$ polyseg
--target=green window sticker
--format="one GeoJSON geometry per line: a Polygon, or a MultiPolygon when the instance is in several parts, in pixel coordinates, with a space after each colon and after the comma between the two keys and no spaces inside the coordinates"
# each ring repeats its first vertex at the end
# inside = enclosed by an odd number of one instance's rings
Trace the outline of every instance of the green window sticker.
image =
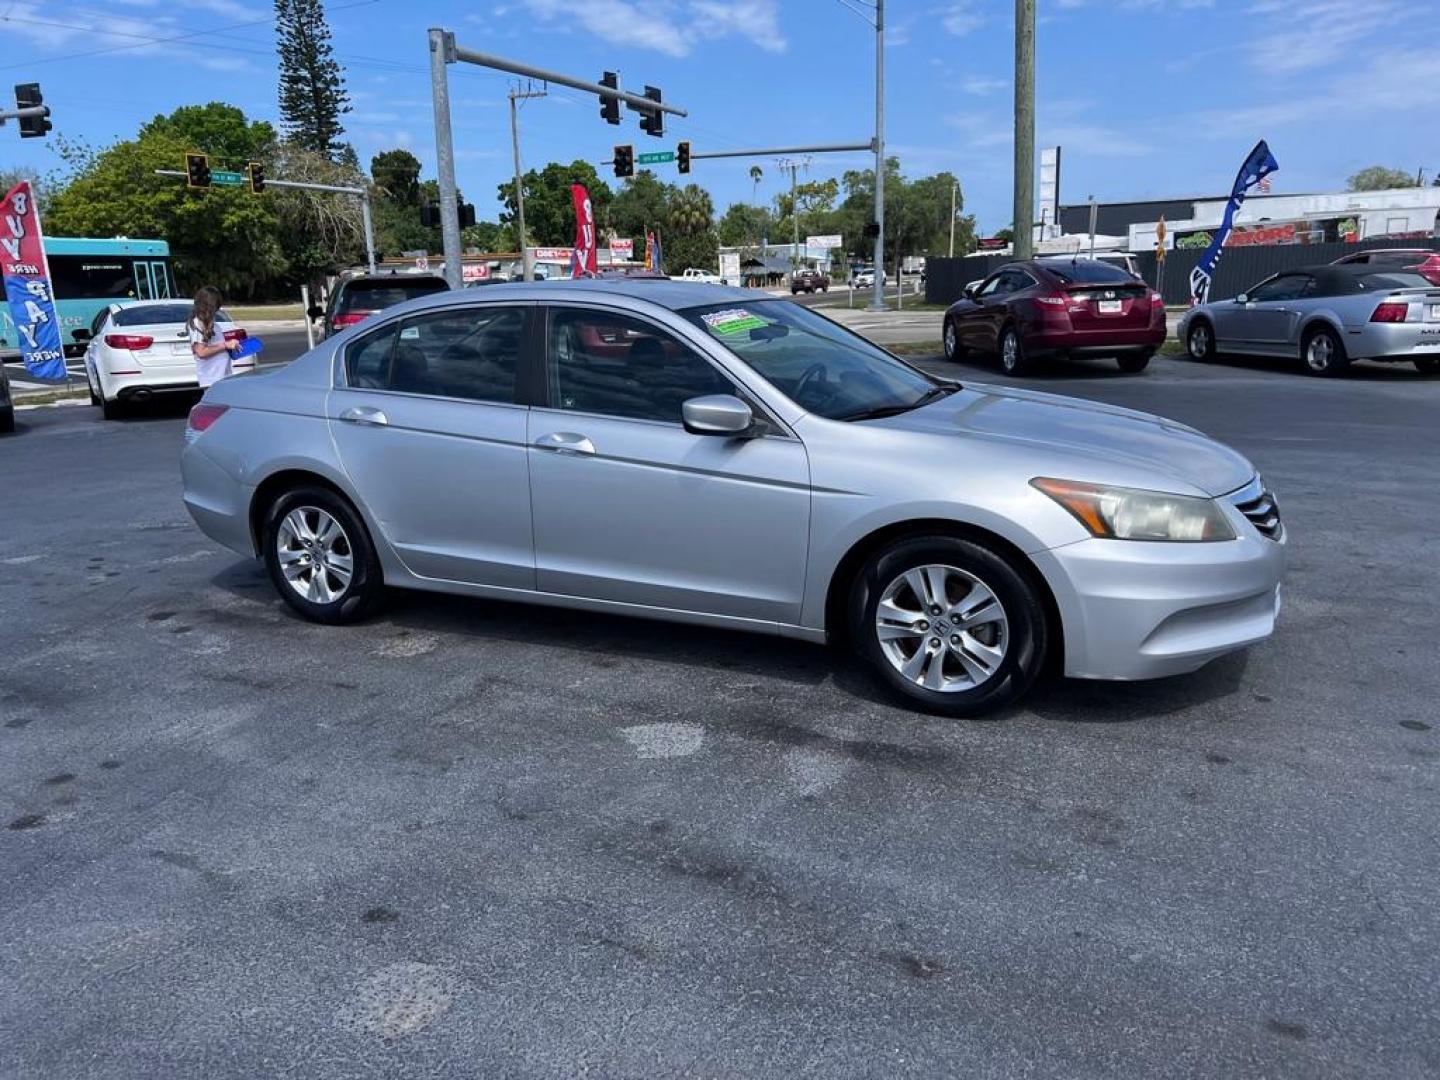
{"type": "Polygon", "coordinates": [[[704,314],[702,317],[708,329],[714,334],[723,336],[742,333],[769,325],[766,320],[744,309],[738,308],[704,314]]]}

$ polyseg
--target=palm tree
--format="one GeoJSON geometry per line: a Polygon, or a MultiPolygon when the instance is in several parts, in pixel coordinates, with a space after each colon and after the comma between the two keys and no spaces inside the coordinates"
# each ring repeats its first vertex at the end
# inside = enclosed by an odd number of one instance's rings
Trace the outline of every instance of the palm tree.
{"type": "Polygon", "coordinates": [[[672,229],[680,235],[694,235],[705,232],[711,228],[713,219],[713,203],[708,193],[697,185],[691,184],[675,193],[672,198],[668,215],[672,229]]]}
{"type": "Polygon", "coordinates": [[[752,165],[749,170],[749,175],[752,182],[752,204],[758,199],[758,185],[763,176],[763,169],[758,165],[752,165]]]}

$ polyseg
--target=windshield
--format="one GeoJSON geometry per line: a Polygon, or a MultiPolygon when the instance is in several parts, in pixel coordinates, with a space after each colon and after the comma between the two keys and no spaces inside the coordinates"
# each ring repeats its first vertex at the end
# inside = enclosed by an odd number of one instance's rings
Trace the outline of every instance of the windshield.
{"type": "Polygon", "coordinates": [[[760,300],[693,308],[680,312],[806,411],[831,419],[854,420],[905,411],[940,395],[936,391],[954,387],[932,378],[902,362],[853,333],[806,308],[784,300],[760,300]]]}
{"type": "Polygon", "coordinates": [[[1134,279],[1124,268],[1108,263],[1081,259],[1073,261],[1054,260],[1041,263],[1042,267],[1065,284],[1124,284],[1133,283],[1134,279]]]}

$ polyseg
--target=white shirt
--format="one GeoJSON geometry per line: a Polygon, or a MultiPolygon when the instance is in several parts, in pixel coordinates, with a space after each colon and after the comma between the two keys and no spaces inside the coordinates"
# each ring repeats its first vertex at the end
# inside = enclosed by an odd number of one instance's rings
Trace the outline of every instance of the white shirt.
{"type": "MultiPolygon", "coordinates": [[[[197,373],[199,386],[205,388],[232,374],[232,358],[228,349],[211,356],[205,357],[196,356],[197,373]]],[[[218,325],[213,326],[208,336],[191,321],[187,326],[190,344],[213,345],[224,343],[223,335],[218,325]]]]}

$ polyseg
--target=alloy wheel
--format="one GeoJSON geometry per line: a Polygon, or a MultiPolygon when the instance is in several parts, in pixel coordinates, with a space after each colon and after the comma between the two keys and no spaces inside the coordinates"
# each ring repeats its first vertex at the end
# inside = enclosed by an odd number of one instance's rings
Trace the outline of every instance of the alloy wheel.
{"type": "Polygon", "coordinates": [[[1306,348],[1305,358],[1308,366],[1314,371],[1323,372],[1329,369],[1334,359],[1334,345],[1328,334],[1318,332],[1309,342],[1306,348]]]}
{"type": "Polygon", "coordinates": [[[1189,353],[1192,359],[1204,359],[1209,353],[1209,329],[1202,324],[1192,329],[1189,336],[1189,353]]]}
{"type": "Polygon", "coordinates": [[[875,633],[884,657],[904,678],[926,689],[946,693],[973,690],[995,676],[1005,662],[1010,642],[1007,614],[994,591],[974,574],[954,566],[933,564],[910,568],[891,581],[882,594],[875,613],[875,633]]]}
{"type": "Polygon", "coordinates": [[[354,554],[349,538],[339,521],[326,511],[313,506],[302,506],[289,511],[276,533],[276,555],[285,580],[299,596],[314,603],[329,604],[343,596],[348,589],[354,572],[354,554]]]}
{"type": "Polygon", "coordinates": [[[1013,331],[1007,331],[1002,340],[1001,362],[1005,371],[1013,372],[1018,364],[1019,352],[1019,346],[1018,339],[1013,331]]]}
{"type": "Polygon", "coordinates": [[[944,353],[947,359],[951,359],[955,358],[957,340],[955,327],[953,323],[947,321],[945,325],[943,341],[944,347],[944,353]]]}

